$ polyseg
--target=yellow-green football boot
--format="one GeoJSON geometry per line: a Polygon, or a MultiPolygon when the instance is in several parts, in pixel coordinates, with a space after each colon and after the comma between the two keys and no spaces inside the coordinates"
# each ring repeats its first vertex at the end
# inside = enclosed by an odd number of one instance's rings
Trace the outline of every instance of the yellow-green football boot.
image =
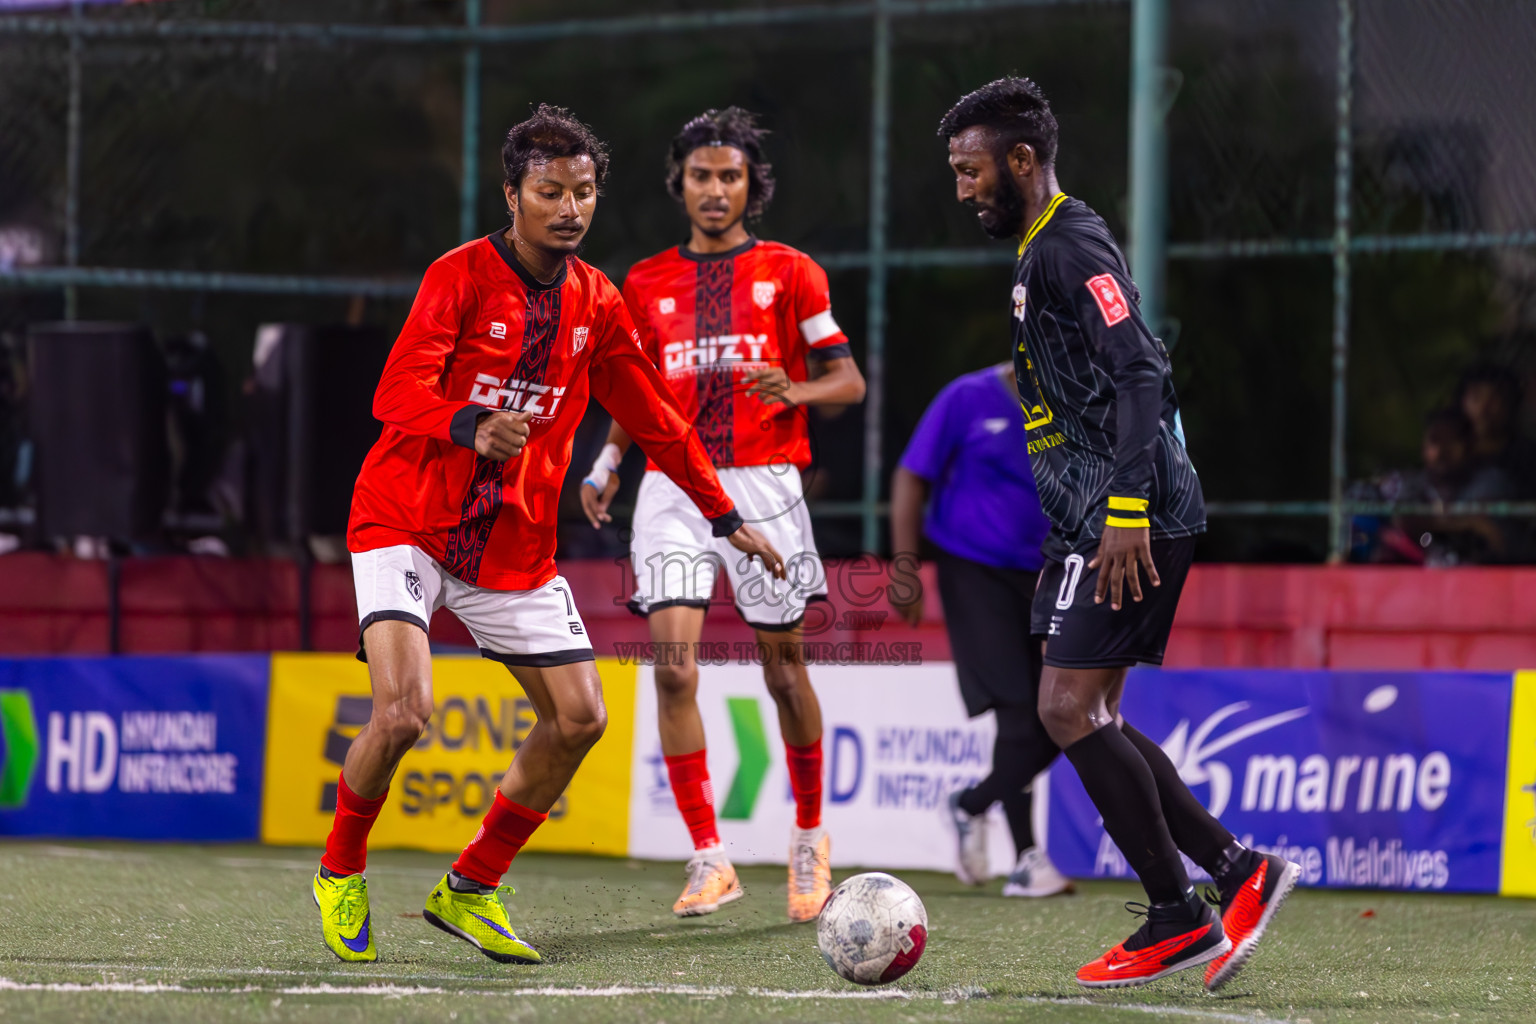
{"type": "Polygon", "coordinates": [[[502,893],[512,894],[515,890],[509,885],[503,885],[488,894],[453,891],[446,874],[427,899],[423,916],[432,925],[473,945],[488,957],[502,963],[536,963],[541,961],[541,955],[515,935],[502,900],[502,893]]]}
{"type": "Polygon", "coordinates": [[[330,878],[317,871],[312,886],[312,896],[321,913],[323,939],[327,947],[340,959],[347,962],[372,962],[378,958],[371,926],[371,918],[366,881],[362,873],[330,878]]]}

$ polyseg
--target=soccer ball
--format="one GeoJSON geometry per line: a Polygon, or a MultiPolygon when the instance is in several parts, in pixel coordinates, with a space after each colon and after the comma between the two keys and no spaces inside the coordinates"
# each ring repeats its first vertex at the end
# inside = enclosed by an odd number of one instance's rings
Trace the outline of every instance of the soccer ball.
{"type": "Polygon", "coordinates": [[[887,873],[873,872],[853,876],[834,889],[818,916],[818,946],[828,965],[843,978],[862,985],[886,984],[905,975],[922,957],[927,937],[927,913],[920,899],[907,884],[887,873]]]}

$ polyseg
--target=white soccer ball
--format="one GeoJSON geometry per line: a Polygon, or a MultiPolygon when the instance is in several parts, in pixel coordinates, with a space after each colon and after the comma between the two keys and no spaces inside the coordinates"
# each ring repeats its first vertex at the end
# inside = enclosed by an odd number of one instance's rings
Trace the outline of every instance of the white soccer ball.
{"type": "Polygon", "coordinates": [[[818,946],[828,965],[843,978],[862,985],[886,984],[903,976],[918,962],[925,948],[928,932],[926,911],[919,897],[907,884],[887,873],[874,872],[852,876],[834,889],[820,913],[818,924],[818,946]]]}

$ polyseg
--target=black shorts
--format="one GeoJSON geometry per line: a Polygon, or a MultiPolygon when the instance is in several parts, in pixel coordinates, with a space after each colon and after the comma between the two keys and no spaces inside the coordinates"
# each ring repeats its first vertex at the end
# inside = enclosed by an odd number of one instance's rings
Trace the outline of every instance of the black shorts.
{"type": "Polygon", "coordinates": [[[1100,605],[1093,601],[1100,570],[1087,568],[1097,549],[1096,542],[1067,556],[1064,562],[1046,561],[1032,607],[1031,632],[1045,638],[1044,664],[1062,668],[1100,668],[1123,667],[1141,663],[1161,665],[1178,603],[1193,557],[1197,538],[1153,539],[1150,550],[1160,578],[1160,586],[1151,588],[1141,568],[1142,602],[1132,601],[1128,586],[1122,591],[1122,608],[1113,611],[1107,597],[1100,605]]]}
{"type": "Polygon", "coordinates": [[[938,560],[939,589],[961,692],[968,714],[974,717],[994,708],[1023,706],[1033,710],[1037,704],[1041,668],[1039,640],[1030,635],[1031,606],[1036,589],[1037,572],[999,568],[943,553],[938,560]]]}

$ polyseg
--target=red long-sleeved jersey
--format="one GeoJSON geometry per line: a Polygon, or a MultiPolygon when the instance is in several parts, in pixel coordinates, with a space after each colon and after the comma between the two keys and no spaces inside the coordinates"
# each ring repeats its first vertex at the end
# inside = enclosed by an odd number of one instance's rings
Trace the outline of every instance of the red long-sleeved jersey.
{"type": "Polygon", "coordinates": [[[804,469],[812,459],[804,413],[746,394],[748,372],[781,365],[793,382],[808,379],[807,357],[848,358],[850,343],[832,317],[827,274],[810,256],[786,245],[752,239],[731,251],[705,255],[675,246],[633,265],[624,282],[623,294],[647,354],[661,371],[685,415],[691,419],[716,466],[749,466],[787,462],[804,469]]]}
{"type": "Polygon", "coordinates": [[[348,548],[355,552],[402,544],[416,545],[465,583],[497,590],[535,589],[554,577],[558,497],[572,451],[573,434],[593,396],[695,502],[720,535],[730,534],[742,522],[721,486],[709,457],[642,348],[619,292],[602,273],[573,256],[550,285],[540,284],[520,265],[498,233],[454,249],[431,264],[379,382],[372,412],[385,425],[356,481],[348,533],[348,548]],[[502,463],[479,455],[473,450],[477,419],[488,410],[532,411],[529,440],[520,455],[502,463]]]}

